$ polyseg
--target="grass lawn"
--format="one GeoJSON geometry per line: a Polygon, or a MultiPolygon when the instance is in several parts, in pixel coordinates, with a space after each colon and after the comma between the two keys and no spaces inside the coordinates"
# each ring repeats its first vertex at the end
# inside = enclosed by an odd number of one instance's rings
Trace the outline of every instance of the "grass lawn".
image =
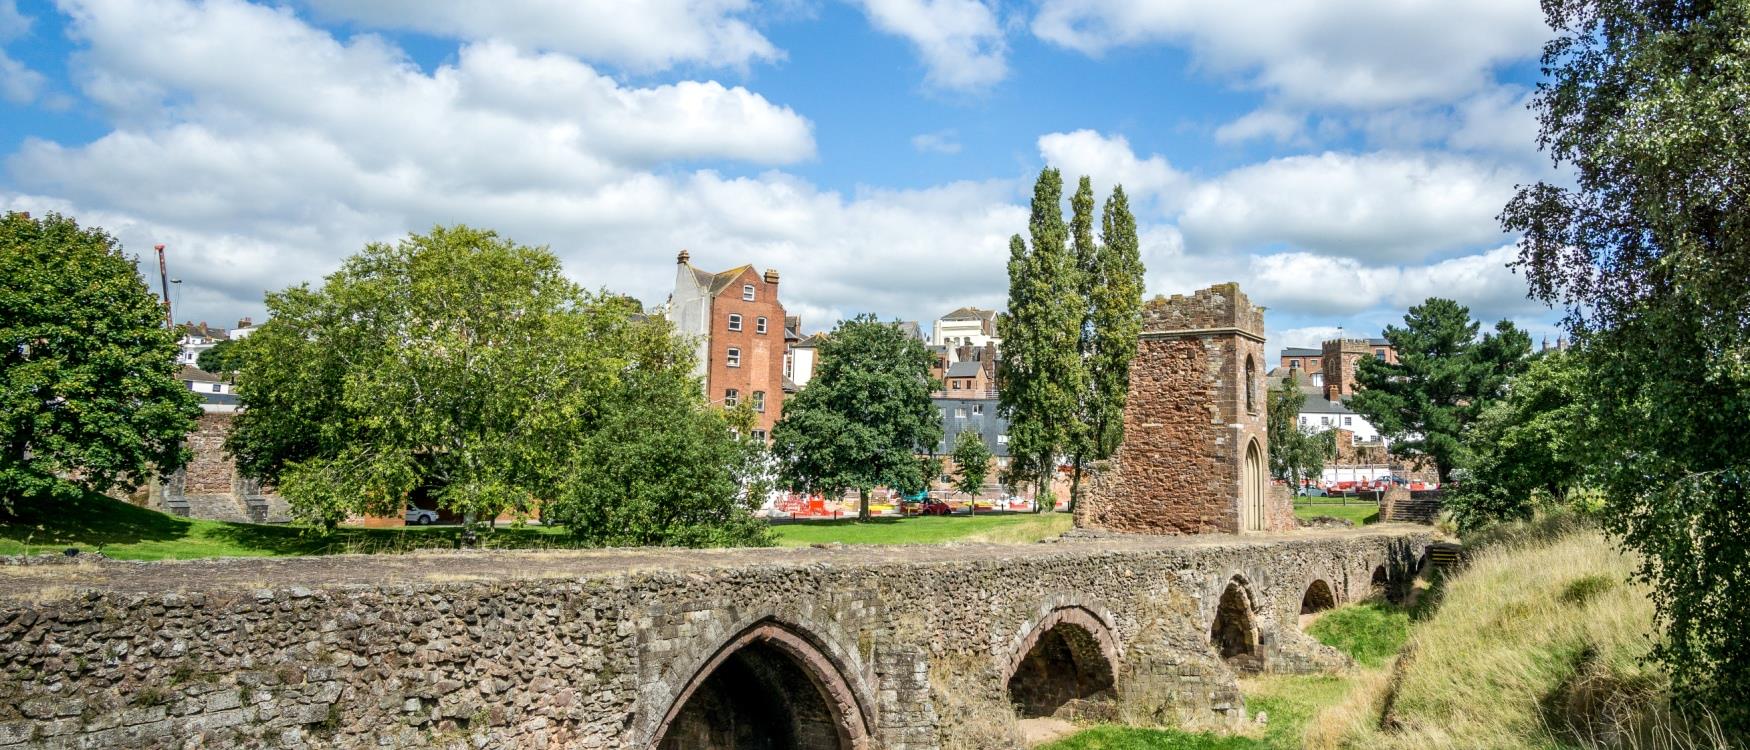
{"type": "MultiPolygon", "coordinates": [[[[277,556],[326,554],[352,552],[402,552],[421,548],[456,547],[460,527],[419,527],[378,529],[344,528],[325,536],[297,527],[248,524],[182,518],[139,507],[99,495],[90,495],[73,502],[15,500],[12,512],[0,511],[0,555],[37,554],[76,547],[122,560],[185,559],[230,556],[277,556]]],[[[504,528],[481,533],[482,545],[490,547],[534,547],[565,546],[561,528],[531,526],[518,529],[504,528]]]]}
{"type": "Polygon", "coordinates": [[[1335,503],[1316,503],[1296,502],[1294,506],[1296,517],[1304,519],[1308,519],[1319,516],[1329,516],[1349,520],[1358,526],[1379,522],[1379,505],[1374,502],[1351,499],[1347,505],[1335,503]]]}
{"type": "Polygon", "coordinates": [[[1241,681],[1250,716],[1266,715],[1268,721],[1263,725],[1251,724],[1239,733],[1190,732],[1171,729],[1151,729],[1108,725],[1094,727],[1044,746],[1040,750],[1297,750],[1302,747],[1302,734],[1307,723],[1317,712],[1342,700],[1350,690],[1350,680],[1344,677],[1325,675],[1251,677],[1241,681]]]}
{"type": "Polygon", "coordinates": [[[810,521],[773,526],[780,546],[804,546],[827,543],[862,544],[895,544],[938,543],[954,541],[1010,543],[1028,543],[1059,535],[1072,527],[1072,515],[1065,513],[1048,512],[998,515],[894,518],[875,519],[865,523],[852,520],[810,521]]]}
{"type": "Polygon", "coordinates": [[[1400,607],[1375,601],[1364,601],[1339,607],[1320,614],[1307,630],[1314,638],[1347,654],[1366,667],[1380,667],[1400,651],[1409,636],[1410,614],[1400,607]]]}

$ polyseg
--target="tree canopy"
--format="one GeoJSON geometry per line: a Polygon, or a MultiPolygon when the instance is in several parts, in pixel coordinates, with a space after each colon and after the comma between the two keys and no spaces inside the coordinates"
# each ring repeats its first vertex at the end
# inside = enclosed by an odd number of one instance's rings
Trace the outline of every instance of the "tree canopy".
{"type": "Polygon", "coordinates": [[[100,228],[79,226],[73,219],[53,213],[38,219],[14,211],[0,220],[0,441],[0,504],[21,497],[68,496],[77,491],[129,490],[181,467],[189,457],[182,442],[200,414],[200,398],[177,379],[178,337],[166,326],[165,309],[137,274],[135,261],[123,255],[120,245],[100,228]]]}
{"type": "Polygon", "coordinates": [[[981,436],[976,430],[966,429],[959,433],[951,452],[951,457],[955,466],[954,489],[975,499],[978,491],[982,488],[989,473],[992,455],[981,436]]]}
{"type": "Polygon", "coordinates": [[[1504,398],[1485,407],[1463,435],[1471,463],[1457,489],[1445,500],[1461,529],[1474,528],[1489,522],[1529,518],[1541,502],[1560,502],[1584,481],[1589,465],[1588,440],[1598,427],[1589,423],[1584,401],[1588,389],[1587,374],[1579,353],[1552,351],[1535,356],[1524,373],[1514,379],[1504,398]]]}
{"type": "Polygon", "coordinates": [[[558,259],[545,249],[519,245],[492,232],[457,225],[392,244],[373,244],[349,259],[317,289],[304,284],[267,296],[272,318],[239,345],[244,359],[237,388],[243,406],[227,444],[245,473],[277,484],[300,519],[331,526],[349,514],[399,515],[416,489],[444,508],[479,518],[531,513],[543,503],[574,524],[572,532],[607,542],[690,543],[721,540],[721,522],[741,511],[733,481],[740,453],[722,416],[706,413],[687,350],[661,318],[645,318],[627,297],[586,293],[563,275],[558,259]],[[668,451],[662,476],[630,464],[661,451],[668,451]],[[592,510],[617,501],[649,512],[643,516],[592,510]],[[647,417],[653,421],[640,431],[630,425],[647,417]]]}
{"type": "Polygon", "coordinates": [[[1383,335],[1396,349],[1397,364],[1364,356],[1357,367],[1357,392],[1348,405],[1391,439],[1391,452],[1402,457],[1425,458],[1435,463],[1442,483],[1449,482],[1467,457],[1462,432],[1489,403],[1501,397],[1509,378],[1523,370],[1530,348],[1530,337],[1507,320],[1499,322],[1493,332],[1478,339],[1479,323],[1470,317],[1469,309],[1449,299],[1431,298],[1407,311],[1404,327],[1388,326],[1383,335]]]}
{"type": "Polygon", "coordinates": [[[1082,473],[1087,463],[1112,457],[1123,440],[1123,410],[1128,396],[1130,365],[1136,353],[1140,331],[1144,276],[1135,221],[1122,186],[1115,186],[1102,210],[1100,242],[1084,250],[1081,213],[1092,209],[1092,193],[1089,179],[1083,176],[1073,207],[1076,212],[1076,250],[1083,319],[1080,352],[1084,373],[1072,447],[1072,505],[1080,499],[1082,473]]]}
{"type": "Polygon", "coordinates": [[[213,374],[234,375],[241,367],[241,356],[238,348],[239,340],[220,340],[197,356],[196,365],[199,369],[213,374]]]}
{"type": "Polygon", "coordinates": [[[918,457],[933,450],[942,437],[941,419],[929,395],[937,386],[929,371],[933,359],[923,343],[905,334],[899,327],[878,321],[872,314],[841,321],[820,344],[815,374],[793,398],[786,398],[783,415],[772,431],[772,454],[777,463],[780,482],[794,491],[836,495],[855,488],[861,495],[860,517],[868,518],[868,491],[878,485],[905,490],[926,483],[926,464],[918,457]]]}
{"type": "Polygon", "coordinates": [[[1543,51],[1546,79],[1534,97],[1543,148],[1574,177],[1571,184],[1540,183],[1522,188],[1502,213],[1504,228],[1521,234],[1519,263],[1536,298],[1562,307],[1590,376],[1583,402],[1598,425],[1595,448],[1610,459],[1599,466],[1608,527],[1638,553],[1666,632],[1657,650],[1689,697],[1706,698],[1735,735],[1750,732],[1750,642],[1741,631],[1750,611],[1750,441],[1743,436],[1750,419],[1750,235],[1750,148],[1744,102],[1750,98],[1750,3],[1655,0],[1546,0],[1542,7],[1557,36],[1543,51]]]}
{"type": "Polygon", "coordinates": [[[1315,433],[1302,429],[1298,423],[1299,414],[1305,402],[1305,397],[1292,378],[1286,378],[1278,388],[1270,389],[1267,396],[1267,425],[1270,467],[1273,476],[1288,481],[1291,491],[1299,489],[1304,479],[1321,475],[1326,462],[1336,456],[1335,430],[1315,433]]]}

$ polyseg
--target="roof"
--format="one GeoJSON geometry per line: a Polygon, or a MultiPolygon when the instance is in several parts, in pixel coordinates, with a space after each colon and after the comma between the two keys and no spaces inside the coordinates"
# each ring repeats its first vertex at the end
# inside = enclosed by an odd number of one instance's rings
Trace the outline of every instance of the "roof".
{"type": "Polygon", "coordinates": [[[994,321],[997,312],[990,310],[985,310],[973,307],[962,307],[943,316],[940,320],[979,320],[994,321]]]}
{"type": "Polygon", "coordinates": [[[688,264],[688,268],[692,271],[699,286],[707,291],[708,296],[716,296],[724,291],[738,278],[745,272],[753,269],[752,264],[745,264],[715,274],[699,269],[688,264]]]}
{"type": "Polygon", "coordinates": [[[981,363],[977,361],[960,361],[952,364],[948,367],[946,372],[945,377],[976,377],[983,369],[981,363]]]}
{"type": "Polygon", "coordinates": [[[1340,400],[1336,401],[1331,401],[1318,394],[1308,393],[1304,403],[1300,410],[1301,413],[1323,414],[1356,414],[1340,400]]]}
{"type": "Polygon", "coordinates": [[[901,331],[912,338],[922,341],[925,337],[918,322],[914,321],[896,321],[892,324],[901,331]]]}
{"type": "Polygon", "coordinates": [[[177,379],[187,381],[214,382],[220,382],[221,378],[217,375],[205,371],[191,365],[183,365],[180,369],[177,379]]]}
{"type": "Polygon", "coordinates": [[[825,340],[826,334],[814,334],[803,338],[799,341],[792,345],[792,348],[816,348],[825,340]]]}
{"type": "Polygon", "coordinates": [[[1319,349],[1306,348],[1298,347],[1287,347],[1281,350],[1281,357],[1295,357],[1320,356],[1323,352],[1319,349]]]}

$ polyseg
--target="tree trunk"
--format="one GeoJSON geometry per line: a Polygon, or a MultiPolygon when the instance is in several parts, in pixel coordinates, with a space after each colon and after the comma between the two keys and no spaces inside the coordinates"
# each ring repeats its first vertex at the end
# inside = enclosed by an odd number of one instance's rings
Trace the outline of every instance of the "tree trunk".
{"type": "Polygon", "coordinates": [[[868,521],[871,519],[869,498],[869,490],[866,488],[858,488],[859,496],[859,510],[858,517],[859,521],[868,521]]]}
{"type": "Polygon", "coordinates": [[[1068,508],[1068,512],[1074,513],[1081,497],[1081,480],[1083,472],[1083,456],[1078,454],[1073,458],[1072,467],[1072,478],[1071,493],[1068,508]]]}

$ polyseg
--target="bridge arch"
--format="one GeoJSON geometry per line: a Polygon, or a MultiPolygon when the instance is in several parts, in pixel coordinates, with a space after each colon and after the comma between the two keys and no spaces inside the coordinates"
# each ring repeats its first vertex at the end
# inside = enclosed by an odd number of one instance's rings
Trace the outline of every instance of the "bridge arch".
{"type": "Polygon", "coordinates": [[[832,748],[836,750],[866,750],[871,744],[873,705],[840,652],[802,627],[769,616],[744,627],[688,673],[686,684],[668,702],[646,745],[659,750],[705,747],[733,750],[740,748],[832,748]]]}
{"type": "Polygon", "coordinates": [[[1234,574],[1221,588],[1209,627],[1210,646],[1235,671],[1253,673],[1262,672],[1265,665],[1265,626],[1267,622],[1264,610],[1264,600],[1259,597],[1248,579],[1244,575],[1234,574]]]}
{"type": "Polygon", "coordinates": [[[1122,657],[1120,645],[1107,618],[1084,605],[1054,606],[1026,628],[1023,636],[1008,651],[1005,685],[1011,702],[1022,716],[1049,716],[1073,700],[1096,699],[1114,694],[1122,657]]]}

